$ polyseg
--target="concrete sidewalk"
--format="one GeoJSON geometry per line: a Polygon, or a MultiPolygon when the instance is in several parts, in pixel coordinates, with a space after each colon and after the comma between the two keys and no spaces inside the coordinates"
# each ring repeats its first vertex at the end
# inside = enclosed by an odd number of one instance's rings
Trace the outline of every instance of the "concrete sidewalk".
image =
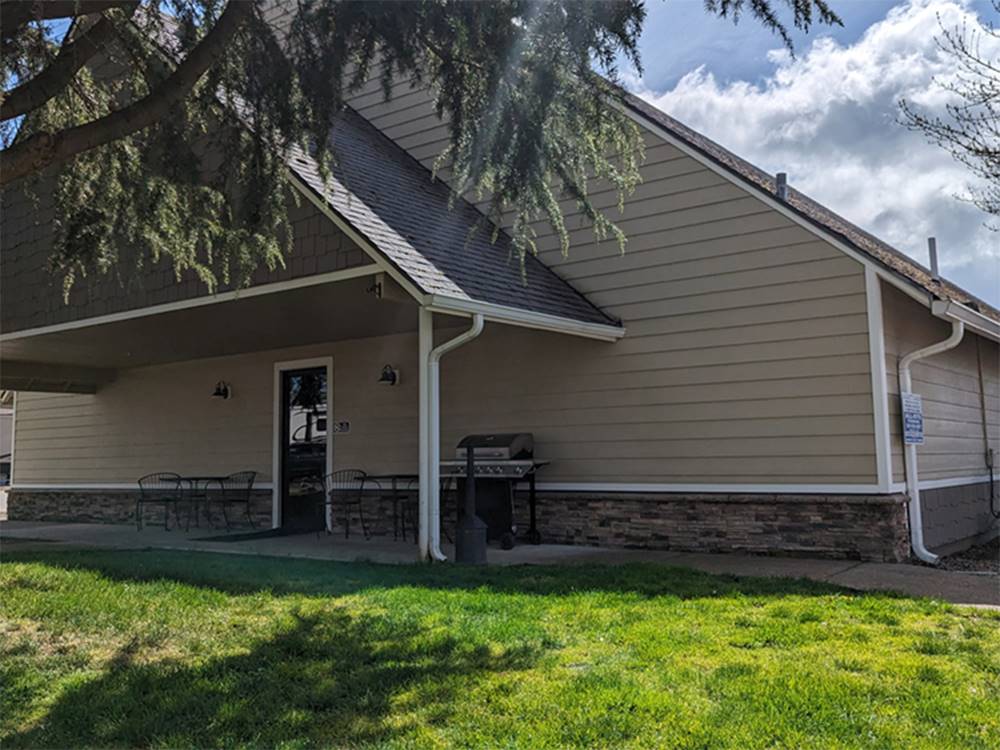
{"type": "MultiPolygon", "coordinates": [[[[656,562],[715,573],[743,576],[805,578],[866,591],[893,591],[911,596],[928,597],[959,604],[1000,608],[1000,575],[949,571],[917,565],[864,562],[810,558],[774,557],[734,554],[709,554],[543,544],[518,546],[508,551],[490,548],[488,563],[502,565],[656,562]]],[[[416,561],[416,546],[411,542],[384,540],[365,541],[361,538],[307,534],[238,541],[205,541],[205,537],[222,535],[220,530],[197,529],[188,532],[149,527],[140,532],[128,525],[6,521],[0,524],[0,550],[58,546],[86,546],[119,549],[166,549],[301,558],[351,562],[358,561],[403,564],[416,561]]]]}

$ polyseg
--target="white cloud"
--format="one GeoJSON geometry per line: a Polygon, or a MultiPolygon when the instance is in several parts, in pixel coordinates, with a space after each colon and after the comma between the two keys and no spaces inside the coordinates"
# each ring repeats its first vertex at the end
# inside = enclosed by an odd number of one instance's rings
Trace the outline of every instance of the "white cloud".
{"type": "MultiPolygon", "coordinates": [[[[938,83],[954,74],[954,63],[938,47],[933,38],[940,32],[939,20],[948,28],[976,18],[965,0],[912,0],[891,10],[885,19],[870,26],[855,43],[844,46],[829,38],[818,39],[795,59],[780,49],[769,54],[774,71],[760,82],[735,81],[721,84],[703,67],[686,74],[672,90],[657,93],[636,85],[636,94],[767,170],[788,172],[790,183],[901,250],[926,263],[926,236],[937,236],[943,274],[996,305],[1000,305],[1000,235],[985,228],[986,215],[954,197],[965,192],[971,176],[946,153],[896,123],[898,99],[907,98],[923,107],[941,109],[948,98],[938,83]]],[[[988,52],[1000,58],[1000,46],[988,52]]]]}

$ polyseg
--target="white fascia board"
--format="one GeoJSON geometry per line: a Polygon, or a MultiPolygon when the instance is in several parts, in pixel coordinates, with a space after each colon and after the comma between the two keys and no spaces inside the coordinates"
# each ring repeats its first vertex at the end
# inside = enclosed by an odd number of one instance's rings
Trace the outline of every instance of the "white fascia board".
{"type": "Polygon", "coordinates": [[[495,304],[431,294],[425,306],[431,311],[444,314],[467,316],[479,313],[488,321],[547,331],[555,332],[610,342],[614,342],[625,336],[626,331],[624,327],[584,322],[558,316],[495,304]]]}
{"type": "Polygon", "coordinates": [[[792,208],[755,184],[735,174],[644,115],[627,106],[621,107],[628,116],[640,125],[733,184],[743,189],[769,207],[865,266],[871,267],[879,277],[902,291],[928,308],[933,298],[929,292],[916,284],[889,270],[867,255],[850,246],[830,232],[808,221],[792,208]]]}
{"type": "Polygon", "coordinates": [[[179,301],[150,306],[122,312],[85,318],[68,322],[17,331],[0,335],[0,342],[10,341],[53,333],[90,327],[225,302],[271,294],[302,288],[336,282],[379,273],[383,269],[375,264],[366,265],[266,284],[179,301]]]}
{"type": "Polygon", "coordinates": [[[10,466],[8,478],[8,484],[11,486],[14,482],[16,444],[17,408],[18,395],[16,390],[13,395],[13,401],[11,411],[11,443],[10,466]]]}
{"type": "Polygon", "coordinates": [[[882,491],[889,492],[892,482],[892,461],[890,419],[889,415],[884,328],[882,308],[881,281],[870,265],[865,267],[866,310],[868,329],[871,383],[873,402],[873,419],[875,456],[878,485],[882,491]]]}
{"type": "MultiPolygon", "coordinates": [[[[962,486],[989,483],[991,477],[988,475],[950,478],[933,480],[919,480],[919,488],[922,490],[928,490],[962,486]]],[[[903,492],[906,488],[905,482],[894,482],[891,486],[891,492],[903,492]]],[[[997,481],[1000,477],[994,477],[994,481],[997,481]]]]}
{"type": "Polygon", "coordinates": [[[965,305],[951,300],[937,300],[932,303],[931,309],[933,314],[938,317],[949,320],[958,320],[965,324],[966,328],[986,338],[1000,343],[1000,322],[987,317],[965,305]]]}
{"type": "Polygon", "coordinates": [[[682,484],[662,483],[617,483],[537,482],[536,487],[538,491],[632,493],[679,493],[702,494],[814,494],[847,495],[858,494],[865,495],[888,494],[876,484],[706,484],[686,483],[682,484]]]}
{"type": "MultiPolygon", "coordinates": [[[[711,494],[715,493],[808,494],[888,494],[876,485],[844,484],[704,484],[636,483],[538,482],[535,487],[541,491],[614,492],[627,493],[696,493],[711,494]]],[[[9,485],[8,490],[77,491],[121,490],[138,490],[136,482],[126,483],[25,483],[17,482],[9,485]]],[[[931,480],[921,480],[920,488],[926,490],[986,483],[990,480],[989,475],[931,480]]],[[[905,483],[895,482],[888,487],[888,493],[894,494],[905,491],[905,483]]],[[[272,489],[273,482],[255,482],[254,488],[264,490],[272,489]]]]}
{"type": "Polygon", "coordinates": [[[527,311],[522,309],[435,294],[426,294],[420,290],[404,275],[377,249],[344,220],[319,196],[292,171],[288,170],[289,181],[328,218],[360,247],[395,281],[404,289],[422,306],[434,312],[453,315],[470,316],[477,313],[482,314],[485,320],[580,336],[606,341],[616,341],[626,334],[620,327],[575,321],[557,316],[527,311]]]}
{"type": "MultiPolygon", "coordinates": [[[[702,494],[816,494],[843,495],[860,494],[864,495],[887,494],[876,485],[866,484],[699,484],[643,483],[537,482],[536,489],[540,491],[607,493],[679,493],[702,494]]],[[[133,483],[18,483],[8,488],[14,490],[69,491],[136,490],[139,485],[133,483]]],[[[944,480],[928,483],[927,487],[977,483],[971,478],[961,480],[944,480]]],[[[254,489],[273,489],[273,482],[254,483],[254,489]]],[[[898,491],[893,485],[892,492],[898,491]]]]}

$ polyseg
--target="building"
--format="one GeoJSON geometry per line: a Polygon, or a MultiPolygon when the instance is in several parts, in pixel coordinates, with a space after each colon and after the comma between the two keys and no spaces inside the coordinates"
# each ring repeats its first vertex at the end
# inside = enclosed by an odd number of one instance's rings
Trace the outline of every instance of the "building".
{"type": "Polygon", "coordinates": [[[13,423],[12,394],[0,393],[0,486],[6,486],[9,482],[11,470],[13,423]]]}
{"type": "MultiPolygon", "coordinates": [[[[1000,313],[815,202],[636,98],[627,109],[645,133],[644,181],[627,202],[620,224],[630,239],[624,256],[612,242],[595,245],[590,230],[570,215],[571,251],[564,258],[550,229],[539,226],[539,256],[527,260],[525,285],[504,235],[494,246],[485,230],[468,237],[479,208],[460,200],[449,210],[450,189],[429,170],[448,138],[424,91],[401,85],[387,102],[374,82],[353,97],[335,134],[339,158],[332,191],[324,186],[309,155],[297,153],[289,160],[290,186],[306,199],[296,211],[295,248],[285,269],[259,273],[250,289],[211,294],[193,277],[177,284],[166,266],[124,283],[96,279],[74,290],[68,305],[44,268],[53,209],[33,206],[15,189],[3,198],[1,386],[15,391],[16,454],[8,512],[12,519],[82,519],[126,523],[133,513],[136,477],[161,469],[196,475],[257,470],[257,516],[278,527],[291,514],[286,401],[304,376],[324,385],[307,459],[333,468],[422,473],[422,554],[435,546],[436,466],[465,433],[531,431],[538,455],[552,462],[538,474],[540,528],[547,541],[660,548],[814,554],[891,560],[957,549],[997,533],[995,485],[985,458],[1000,436],[1000,313]],[[925,441],[905,461],[899,403],[899,364],[905,355],[945,341],[911,364],[913,391],[922,395],[925,441]],[[459,334],[463,344],[441,357],[438,403],[431,349],[459,334]],[[379,384],[385,366],[399,372],[398,385],[379,384]]],[[[592,188],[598,205],[613,206],[614,193],[598,184],[592,188]]]]}

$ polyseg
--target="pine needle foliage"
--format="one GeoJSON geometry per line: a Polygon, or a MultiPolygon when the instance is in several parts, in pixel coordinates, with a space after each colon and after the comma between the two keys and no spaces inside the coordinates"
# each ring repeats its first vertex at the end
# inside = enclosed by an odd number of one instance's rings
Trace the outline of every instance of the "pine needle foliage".
{"type": "MultiPolygon", "coordinates": [[[[284,160],[293,147],[315,155],[327,177],[336,161],[331,137],[346,98],[375,77],[387,98],[401,82],[415,82],[429,89],[438,115],[447,123],[449,143],[436,164],[459,194],[486,198],[494,228],[509,216],[513,245],[522,258],[535,249],[533,225],[546,220],[570,249],[559,200],[571,199],[591,222],[597,239],[613,237],[624,250],[626,239],[612,216],[590,203],[587,186],[598,179],[617,190],[619,211],[638,182],[643,143],[638,128],[619,105],[620,63],[641,71],[638,42],[645,16],[643,0],[379,0],[88,0],[51,4],[5,0],[0,68],[4,81],[0,183],[54,191],[56,224],[51,266],[63,277],[66,294],[85,275],[147,268],[167,258],[179,279],[192,270],[209,288],[247,286],[257,269],[281,267],[293,241],[284,160]]],[[[787,41],[787,24],[806,29],[814,21],[839,22],[823,0],[706,0],[707,12],[733,19],[746,12],[787,41]]]]}

